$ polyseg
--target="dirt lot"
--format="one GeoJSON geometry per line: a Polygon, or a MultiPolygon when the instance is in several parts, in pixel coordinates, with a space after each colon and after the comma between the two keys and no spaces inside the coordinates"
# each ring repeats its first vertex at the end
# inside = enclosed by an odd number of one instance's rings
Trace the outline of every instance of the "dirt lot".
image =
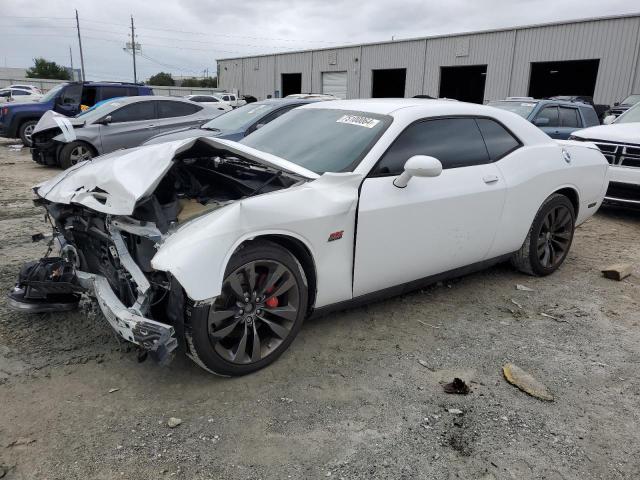
{"type": "MultiPolygon", "coordinates": [[[[181,356],[164,369],[150,362],[138,363],[135,352],[118,342],[103,319],[88,319],[78,313],[29,316],[13,313],[0,300],[0,477],[12,479],[100,479],[127,478],[242,479],[325,478],[606,479],[637,478],[640,467],[640,381],[637,373],[640,360],[640,213],[606,209],[578,229],[569,259],[557,273],[547,278],[526,278],[505,265],[419,292],[308,322],[288,352],[274,366],[240,379],[212,377],[181,356]],[[536,400],[505,382],[500,367],[510,361],[533,373],[554,392],[555,402],[536,400]],[[634,263],[635,274],[620,283],[600,277],[599,268],[614,261],[634,263]],[[473,391],[465,396],[444,394],[440,383],[456,376],[469,382],[473,391]],[[166,425],[169,417],[181,417],[183,423],[172,430],[166,425]],[[531,287],[531,292],[516,290],[516,283],[531,287]],[[447,412],[450,407],[462,410],[462,416],[447,412]]],[[[30,244],[30,234],[47,230],[40,211],[31,205],[29,186],[58,172],[32,163],[27,150],[13,150],[6,141],[0,144],[0,289],[8,291],[22,262],[43,255],[44,244],[30,244]]]]}

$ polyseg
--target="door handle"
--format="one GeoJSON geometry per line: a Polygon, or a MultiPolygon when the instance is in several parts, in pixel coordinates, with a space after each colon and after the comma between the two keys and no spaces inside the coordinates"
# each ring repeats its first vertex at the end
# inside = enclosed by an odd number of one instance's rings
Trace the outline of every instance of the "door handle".
{"type": "Polygon", "coordinates": [[[490,184],[498,182],[499,179],[498,176],[494,175],[487,175],[483,177],[483,181],[487,184],[490,184]]]}
{"type": "Polygon", "coordinates": [[[146,127],[147,128],[153,128],[156,126],[153,124],[151,124],[146,127]]]}

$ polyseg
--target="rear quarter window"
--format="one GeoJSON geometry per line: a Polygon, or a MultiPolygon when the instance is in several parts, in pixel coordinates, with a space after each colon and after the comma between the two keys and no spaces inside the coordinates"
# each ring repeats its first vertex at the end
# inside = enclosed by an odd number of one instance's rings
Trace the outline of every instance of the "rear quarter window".
{"type": "Polygon", "coordinates": [[[599,119],[596,112],[593,108],[582,107],[580,110],[584,119],[585,127],[599,125],[599,119]]]}
{"type": "Polygon", "coordinates": [[[484,118],[477,118],[477,123],[486,145],[491,161],[496,161],[512,152],[521,146],[521,142],[516,138],[503,126],[495,120],[484,118]]]}

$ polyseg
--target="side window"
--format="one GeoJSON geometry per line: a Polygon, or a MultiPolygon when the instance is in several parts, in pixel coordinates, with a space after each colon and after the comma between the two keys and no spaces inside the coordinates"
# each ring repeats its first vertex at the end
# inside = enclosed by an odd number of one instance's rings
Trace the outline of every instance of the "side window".
{"type": "Polygon", "coordinates": [[[64,105],[79,105],[80,103],[82,92],[82,85],[76,84],[78,85],[70,85],[64,88],[64,89],[60,96],[60,103],[64,105]]]}
{"type": "Polygon", "coordinates": [[[128,89],[126,88],[114,86],[104,86],[100,88],[100,96],[101,100],[104,100],[117,97],[127,96],[128,89]]]}
{"type": "Polygon", "coordinates": [[[81,104],[91,106],[95,105],[96,101],[97,91],[96,87],[90,86],[85,86],[82,93],[81,104]]]}
{"type": "Polygon", "coordinates": [[[599,121],[598,116],[596,112],[593,108],[589,106],[584,106],[580,110],[584,119],[585,127],[590,126],[594,126],[599,125],[599,121]]]}
{"type": "Polygon", "coordinates": [[[152,101],[145,101],[143,102],[139,102],[125,106],[111,113],[112,123],[116,123],[147,120],[156,118],[154,104],[152,101]]]}
{"type": "Polygon", "coordinates": [[[165,100],[167,101],[158,101],[158,118],[167,118],[183,116],[194,114],[203,108],[198,106],[182,102],[165,100]]]}
{"type": "Polygon", "coordinates": [[[521,143],[508,131],[500,124],[494,120],[483,118],[477,118],[477,123],[485,142],[491,161],[496,161],[520,147],[521,143]]]}
{"type": "Polygon", "coordinates": [[[486,147],[476,121],[471,118],[451,118],[420,121],[415,123],[406,128],[398,137],[383,157],[373,172],[374,176],[389,175],[397,175],[401,173],[407,160],[414,155],[425,155],[432,156],[441,161],[444,169],[456,168],[489,163],[489,158],[486,147]]]}
{"type": "Polygon", "coordinates": [[[556,127],[560,126],[558,114],[558,108],[554,106],[552,107],[545,107],[537,114],[536,119],[547,118],[549,123],[542,124],[538,126],[545,127],[556,127]]]}
{"type": "Polygon", "coordinates": [[[560,107],[560,119],[562,127],[573,127],[577,128],[581,126],[581,123],[578,116],[578,112],[577,108],[564,107],[560,107]]]}
{"type": "Polygon", "coordinates": [[[9,91],[0,91],[0,98],[7,98],[11,96],[11,92],[9,91]]]}
{"type": "Polygon", "coordinates": [[[230,101],[230,97],[228,95],[224,95],[226,96],[223,96],[223,100],[226,101],[230,101]]]}
{"type": "Polygon", "coordinates": [[[12,90],[12,95],[14,96],[18,96],[29,95],[29,93],[25,91],[19,90],[12,90]]]}

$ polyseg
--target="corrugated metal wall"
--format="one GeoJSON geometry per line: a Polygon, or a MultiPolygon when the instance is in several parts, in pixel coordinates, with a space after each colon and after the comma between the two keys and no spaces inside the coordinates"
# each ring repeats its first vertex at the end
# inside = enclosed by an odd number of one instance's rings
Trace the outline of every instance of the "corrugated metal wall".
{"type": "Polygon", "coordinates": [[[370,98],[372,89],[372,77],[374,69],[403,68],[407,69],[405,96],[410,97],[417,94],[439,95],[440,66],[487,65],[487,73],[484,100],[495,100],[511,95],[527,95],[532,62],[592,59],[600,59],[594,99],[598,103],[613,103],[633,92],[640,92],[640,16],[625,17],[521,28],[499,31],[430,38],[254,57],[220,60],[220,86],[227,89],[237,88],[240,92],[263,98],[281,90],[281,73],[302,73],[302,92],[321,92],[321,74],[325,71],[347,71],[347,98],[370,98]]]}
{"type": "Polygon", "coordinates": [[[322,93],[322,72],[326,72],[347,71],[347,98],[360,98],[359,84],[361,59],[360,58],[360,47],[353,47],[351,48],[341,48],[333,50],[320,50],[312,52],[312,86],[311,91],[317,93],[322,93]]]}
{"type": "Polygon", "coordinates": [[[424,73],[424,93],[435,97],[439,96],[440,82],[440,67],[447,66],[458,66],[487,65],[484,99],[485,101],[505,98],[508,94],[509,86],[509,73],[511,69],[512,56],[515,34],[515,30],[501,32],[429,39],[427,43],[426,62],[424,73]]]}
{"type": "Polygon", "coordinates": [[[640,17],[578,23],[517,30],[514,66],[511,84],[511,95],[522,95],[528,92],[531,62],[592,59],[600,59],[594,99],[599,103],[613,103],[629,94],[632,87],[634,63],[637,69],[637,59],[638,29],[640,25],[640,17]]]}

